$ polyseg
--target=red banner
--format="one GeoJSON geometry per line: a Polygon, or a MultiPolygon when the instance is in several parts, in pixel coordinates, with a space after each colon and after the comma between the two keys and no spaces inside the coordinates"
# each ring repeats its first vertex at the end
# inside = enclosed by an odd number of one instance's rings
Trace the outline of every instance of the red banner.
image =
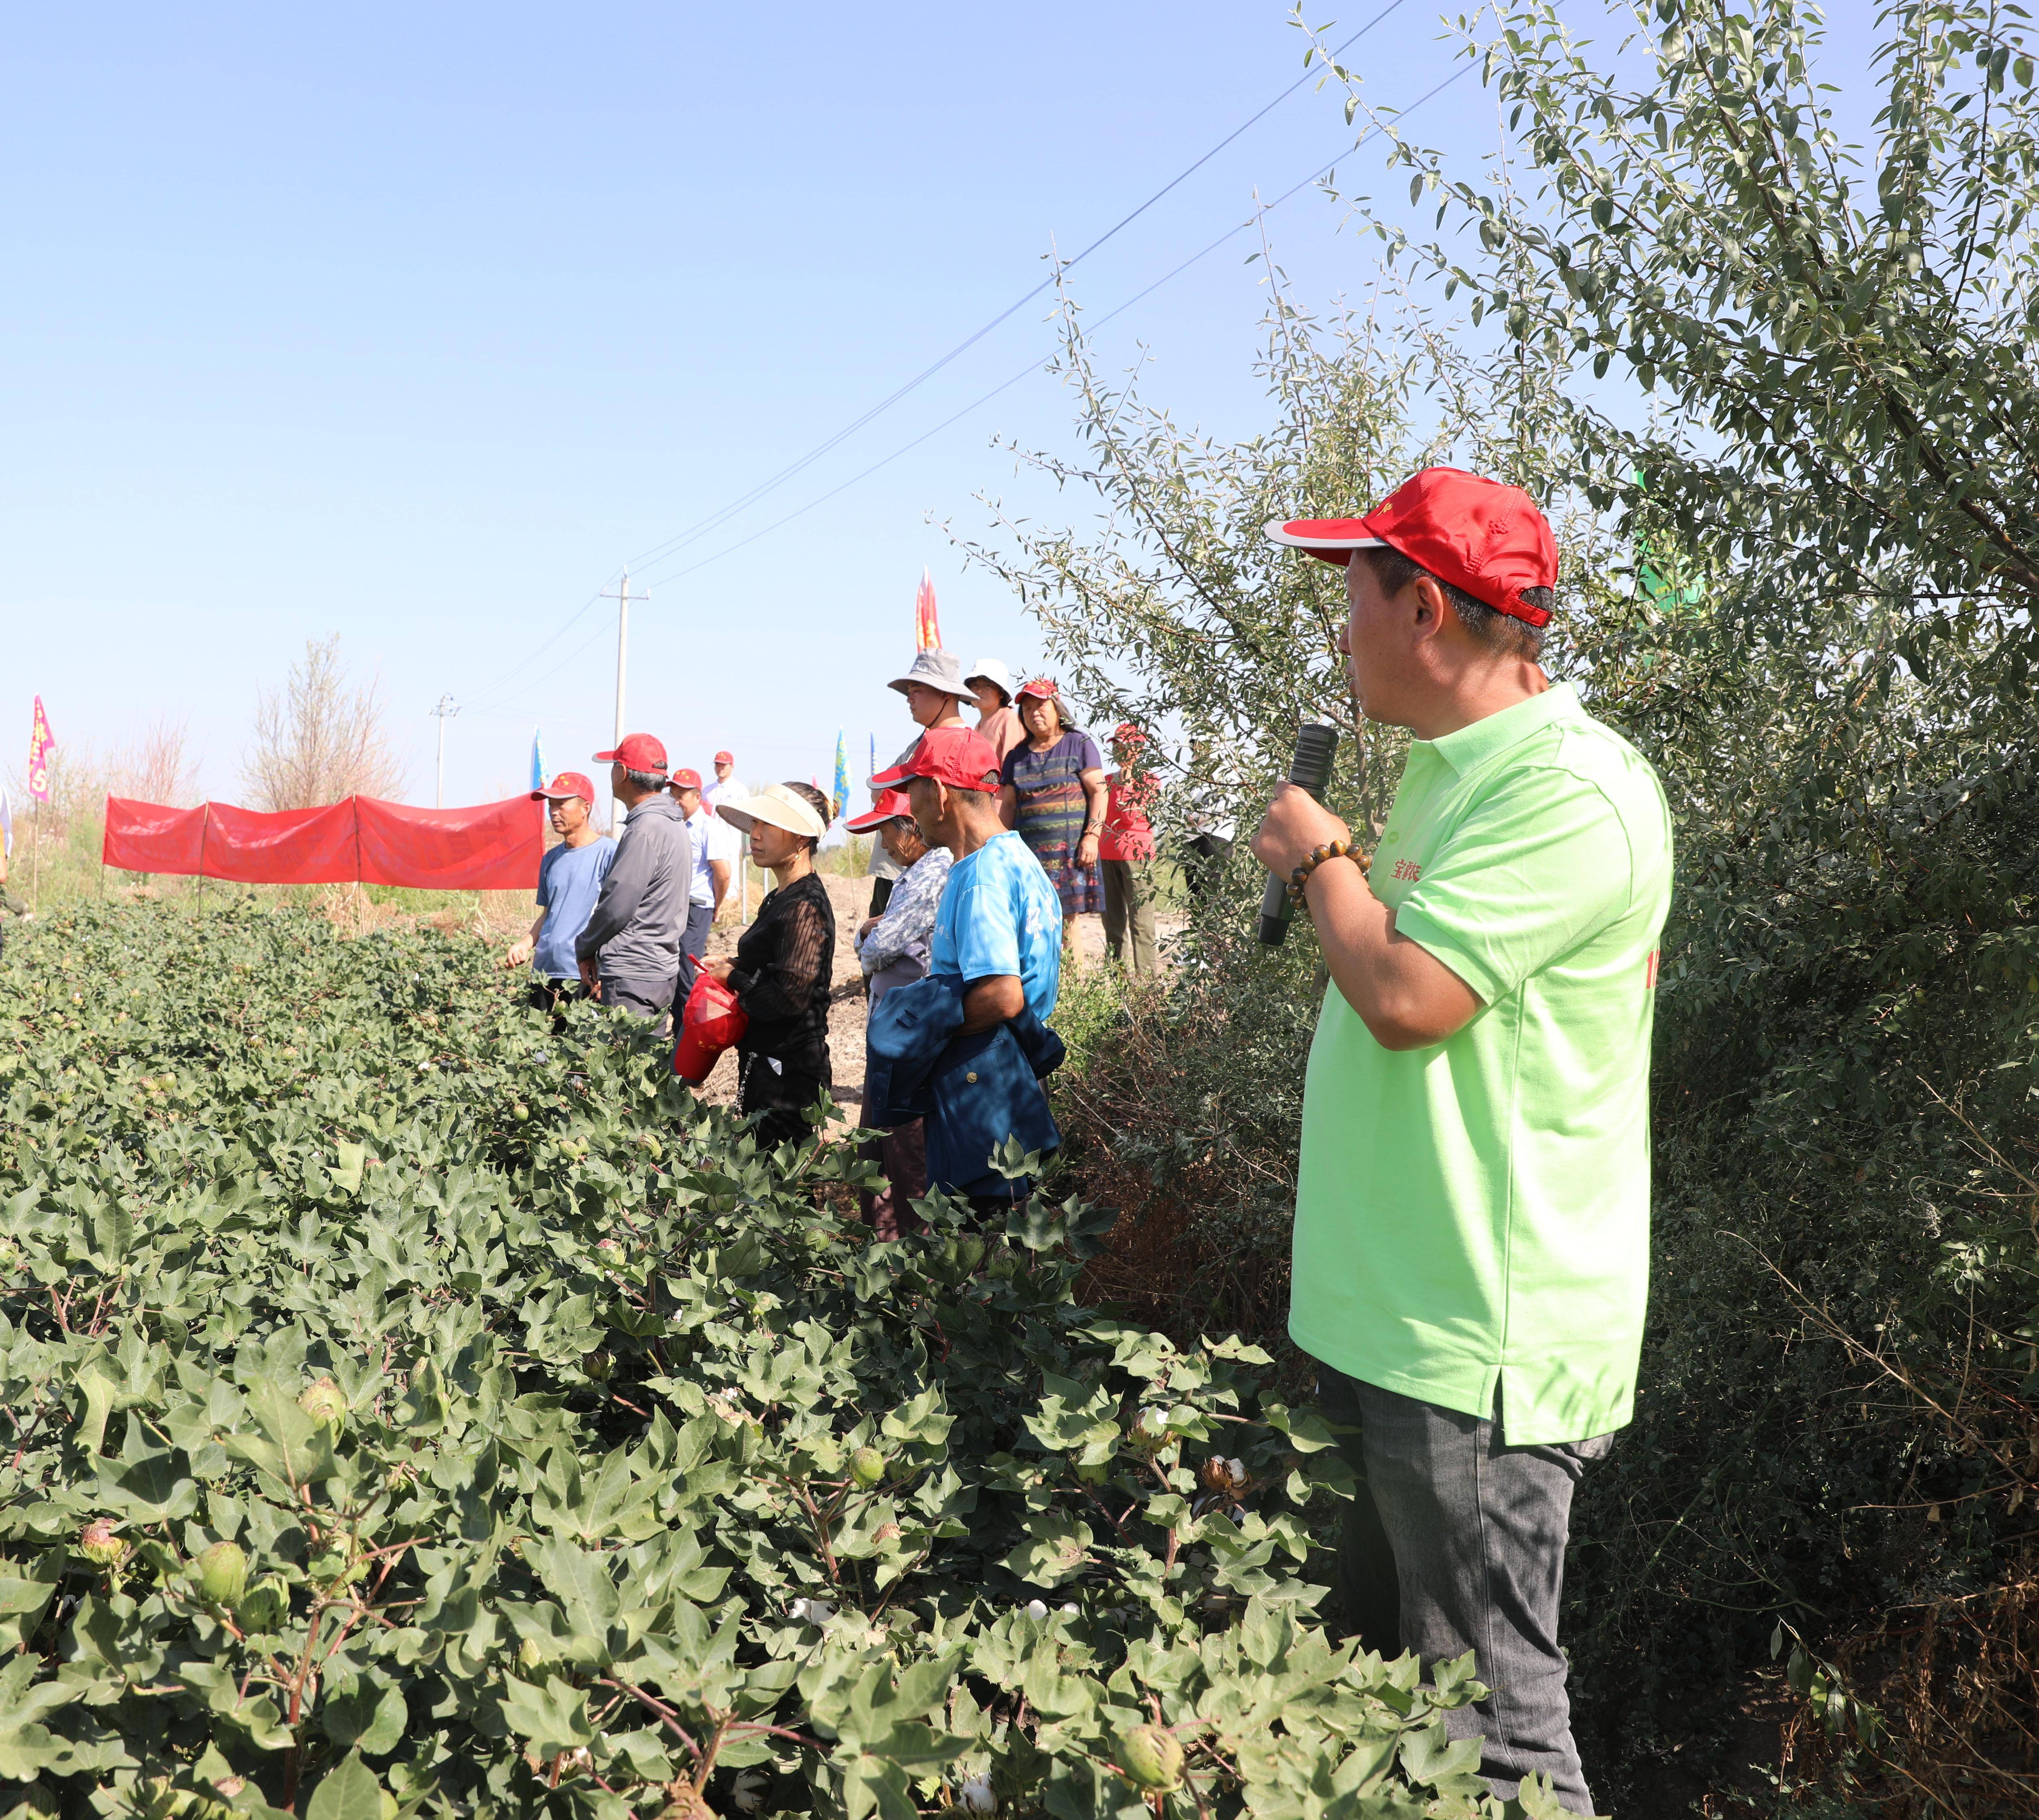
{"type": "Polygon", "coordinates": [[[537,804],[522,795],[494,804],[428,811],[359,796],[310,809],[264,814],[217,803],[185,810],[108,796],[102,857],[105,864],[134,872],[204,876],[231,882],[264,883],[366,883],[441,890],[526,890],[534,887],[543,849],[543,823],[537,804]]]}

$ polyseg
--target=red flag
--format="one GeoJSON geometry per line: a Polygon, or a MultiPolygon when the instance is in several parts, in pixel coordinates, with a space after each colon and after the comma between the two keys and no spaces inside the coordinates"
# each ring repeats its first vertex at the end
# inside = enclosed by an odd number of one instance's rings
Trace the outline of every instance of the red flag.
{"type": "Polygon", "coordinates": [[[917,648],[921,651],[941,649],[936,595],[930,573],[924,568],[923,576],[917,591],[916,601],[917,648]]]}
{"type": "MultiPolygon", "coordinates": [[[[39,694],[34,697],[31,742],[27,771],[27,784],[29,795],[38,802],[46,803],[51,800],[48,777],[49,754],[57,746],[39,694]]],[[[932,593],[928,597],[932,614],[932,593]]]]}

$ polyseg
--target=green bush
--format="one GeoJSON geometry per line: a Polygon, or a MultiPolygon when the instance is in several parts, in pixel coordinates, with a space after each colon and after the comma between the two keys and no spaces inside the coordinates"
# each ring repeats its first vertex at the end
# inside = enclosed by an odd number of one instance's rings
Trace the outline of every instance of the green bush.
{"type": "MultiPolygon", "coordinates": [[[[1338,1473],[1322,1427],[1270,1399],[1256,1374],[1266,1355],[1235,1339],[1182,1344],[1076,1305],[1069,1288],[1102,1222],[1079,1203],[1035,1206],[989,1235],[937,1204],[927,1238],[879,1246],[841,1216],[861,1168],[845,1144],[758,1152],[749,1133],[676,1085],[661,1047],[581,1007],[560,1027],[522,1007],[476,940],[413,929],[347,942],[311,913],[242,906],[200,918],[146,903],[58,917],[8,947],[0,1068],[0,1779],[17,1814],[584,1815],[1044,1811],[1057,1814],[1501,1815],[1443,1718],[1476,1696],[1467,1663],[1444,1666],[1434,1685],[1327,1635],[1304,1569],[1338,1473]]],[[[1536,1791],[1508,1814],[1557,1811],[1536,1791]]]]}
{"type": "MultiPolygon", "coordinates": [[[[2039,1483],[2039,774],[2030,685],[2039,640],[2039,469],[2028,427],[2039,390],[2039,87],[2024,13],[1978,0],[1904,0],[1878,13],[1855,146],[1826,78],[1818,14],[1794,0],[1655,0],[1597,44],[1558,0],[1518,0],[1458,25],[1506,120],[1506,158],[1489,171],[1404,139],[1396,101],[1334,66],[1441,232],[1421,245],[1353,197],[1355,216],[1435,287],[1326,329],[1274,287],[1266,356],[1270,425],[1244,443],[1215,443],[1103,382],[1073,309],[1065,317],[1081,455],[1034,458],[1102,508],[1080,529],[1011,520],[979,557],[1011,581],[1099,713],[1177,718],[1182,784],[1224,786],[1244,834],[1262,811],[1298,716],[1346,712],[1330,641],[1340,609],[1336,575],[1264,543],[1265,518],[1350,515],[1426,461],[1449,460],[1521,483],[1552,513],[1563,560],[1547,667],[1651,758],[1675,813],[1677,884],[1657,1002],[1654,1288],[1635,1422],[1576,1506],[1566,1621],[1578,1729],[1601,1793],[1657,1802],[1674,1747],[1707,1789],[1741,1768],[1721,1752],[1752,1682],[1798,1633],[1785,1679],[1805,1702],[1785,1742],[1827,1790],[1909,1814],[2031,1811],[2039,1483]]],[[[1303,953],[1259,958],[1244,937],[1259,881],[1240,864],[1197,917],[1173,990],[1128,1001],[1073,1085],[1072,1166],[1181,1236],[1156,1315],[1280,1326],[1303,1052],[1316,998],[1303,953]]],[[[1400,767],[1394,739],[1354,724],[1333,804],[1364,831],[1400,767]]]]}

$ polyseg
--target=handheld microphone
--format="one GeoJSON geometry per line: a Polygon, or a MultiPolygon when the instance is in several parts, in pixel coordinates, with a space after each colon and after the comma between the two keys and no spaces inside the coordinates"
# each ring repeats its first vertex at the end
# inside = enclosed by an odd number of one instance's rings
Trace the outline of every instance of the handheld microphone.
{"type": "MultiPolygon", "coordinates": [[[[1339,736],[1335,724],[1310,721],[1300,727],[1289,774],[1289,781],[1306,790],[1320,801],[1331,777],[1339,736]]],[[[1278,946],[1284,941],[1294,907],[1288,890],[1288,879],[1278,874],[1271,874],[1265,890],[1258,926],[1258,939],[1263,945],[1278,946]]]]}

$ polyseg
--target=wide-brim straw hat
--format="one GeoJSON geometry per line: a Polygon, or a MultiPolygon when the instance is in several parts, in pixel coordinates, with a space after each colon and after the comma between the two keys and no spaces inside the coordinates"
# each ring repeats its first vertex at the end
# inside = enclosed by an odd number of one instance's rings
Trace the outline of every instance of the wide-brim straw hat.
{"type": "Polygon", "coordinates": [[[799,835],[818,839],[826,832],[826,824],[811,804],[795,791],[784,784],[771,784],[735,802],[718,804],[716,813],[741,831],[749,833],[755,822],[761,821],[799,835]]]}

